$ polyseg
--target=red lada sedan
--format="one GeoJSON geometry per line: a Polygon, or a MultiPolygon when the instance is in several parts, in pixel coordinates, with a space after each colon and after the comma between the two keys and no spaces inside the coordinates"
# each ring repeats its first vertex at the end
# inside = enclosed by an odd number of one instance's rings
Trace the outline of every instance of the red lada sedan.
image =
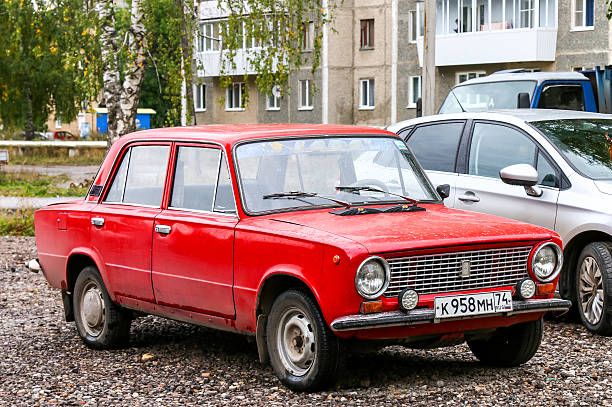
{"type": "Polygon", "coordinates": [[[449,346],[466,340],[476,357],[484,363],[511,367],[526,362],[536,353],[542,338],[542,315],[549,310],[568,310],[570,302],[553,298],[562,259],[559,235],[546,229],[498,217],[449,209],[443,205],[445,187],[435,189],[403,141],[390,132],[370,128],[318,125],[226,125],[149,130],[125,136],[113,144],[84,200],[45,207],[36,212],[35,223],[39,261],[50,285],[61,289],[67,321],[75,320],[79,335],[92,348],[113,348],[127,341],[132,318],[146,313],[255,336],[261,362],[270,361],[280,380],[291,389],[309,391],[329,385],[335,376],[341,346],[356,340],[418,347],[449,346]]]}

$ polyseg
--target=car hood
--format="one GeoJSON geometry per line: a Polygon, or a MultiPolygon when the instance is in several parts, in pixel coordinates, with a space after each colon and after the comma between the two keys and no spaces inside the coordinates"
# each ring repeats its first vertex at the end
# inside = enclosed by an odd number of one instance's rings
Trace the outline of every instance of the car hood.
{"type": "MultiPolygon", "coordinates": [[[[419,212],[406,212],[343,216],[331,214],[329,210],[321,211],[303,211],[271,215],[274,221],[292,224],[343,237],[361,244],[371,253],[377,253],[446,246],[452,246],[479,243],[491,243],[515,241],[542,240],[551,238],[554,233],[544,228],[496,216],[452,209],[439,205],[422,205],[428,210],[419,212]]],[[[320,232],[313,235],[321,236],[320,232]]]]}
{"type": "Polygon", "coordinates": [[[596,185],[600,192],[607,194],[612,195],[612,180],[596,180],[598,181],[594,181],[595,185],[596,185]]]}

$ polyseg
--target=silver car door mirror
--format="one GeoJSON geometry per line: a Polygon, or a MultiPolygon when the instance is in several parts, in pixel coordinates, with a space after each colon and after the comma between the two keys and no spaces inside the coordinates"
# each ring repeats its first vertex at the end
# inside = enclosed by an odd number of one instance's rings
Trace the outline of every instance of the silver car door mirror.
{"type": "Polygon", "coordinates": [[[537,186],[538,176],[537,170],[532,166],[528,164],[516,164],[503,168],[500,172],[500,177],[504,183],[511,185],[516,185],[523,186],[527,195],[535,197],[540,197],[544,192],[537,186]]]}

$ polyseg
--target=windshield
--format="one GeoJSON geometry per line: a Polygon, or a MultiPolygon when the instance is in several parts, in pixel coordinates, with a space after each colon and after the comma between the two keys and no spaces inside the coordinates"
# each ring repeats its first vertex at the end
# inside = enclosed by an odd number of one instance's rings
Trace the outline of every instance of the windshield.
{"type": "Polygon", "coordinates": [[[528,93],[531,100],[537,82],[534,81],[506,81],[504,82],[498,82],[482,83],[458,86],[452,89],[440,109],[439,113],[456,113],[464,111],[468,112],[481,111],[496,109],[517,109],[518,93],[528,93]]]}
{"type": "Polygon", "coordinates": [[[339,205],[323,197],[296,195],[272,199],[266,195],[299,191],[329,197],[349,203],[369,204],[387,202],[408,202],[404,199],[388,194],[393,193],[404,195],[419,201],[439,201],[428,180],[403,141],[395,138],[379,137],[324,137],[250,142],[237,147],[235,153],[243,203],[247,212],[262,212],[320,206],[339,205]],[[336,186],[370,186],[384,192],[366,191],[337,191],[336,186]]]}
{"type": "Polygon", "coordinates": [[[564,156],[579,172],[588,177],[595,180],[612,179],[612,120],[606,119],[570,119],[564,120],[531,122],[531,124],[543,133],[561,152],[564,156]]]}

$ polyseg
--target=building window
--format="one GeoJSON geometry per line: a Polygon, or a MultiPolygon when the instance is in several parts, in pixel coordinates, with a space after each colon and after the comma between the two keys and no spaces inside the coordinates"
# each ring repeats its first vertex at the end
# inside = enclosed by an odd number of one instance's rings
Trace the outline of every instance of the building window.
{"type": "Polygon", "coordinates": [[[244,110],[245,106],[244,101],[244,83],[236,83],[229,85],[226,91],[226,111],[239,111],[244,110]]]}
{"type": "Polygon", "coordinates": [[[573,66],[569,69],[572,71],[579,72],[592,70],[596,69],[592,66],[573,66]]]}
{"type": "Polygon", "coordinates": [[[456,84],[459,84],[468,80],[480,77],[482,77],[486,76],[486,72],[480,71],[478,72],[460,72],[456,74],[456,84]]]}
{"type": "Polygon", "coordinates": [[[61,129],[62,127],[62,122],[60,118],[56,118],[55,121],[55,128],[57,129],[61,129]]]}
{"type": "Polygon", "coordinates": [[[361,30],[360,33],[360,49],[374,49],[374,19],[367,19],[365,20],[361,20],[360,23],[361,30]]]}
{"type": "Polygon", "coordinates": [[[195,86],[194,93],[194,107],[196,112],[199,111],[205,111],[206,109],[206,85],[204,84],[200,84],[195,86]]]}
{"type": "Polygon", "coordinates": [[[409,11],[409,42],[414,43],[416,42],[417,38],[417,12],[416,10],[413,10],[409,11]]]}
{"type": "Polygon", "coordinates": [[[533,0],[519,0],[519,16],[520,28],[534,28],[534,23],[535,1],[533,0]]]}
{"type": "Polygon", "coordinates": [[[311,51],[314,47],[314,36],[315,38],[314,21],[309,21],[311,22],[306,22],[302,24],[302,51],[311,51]]]}
{"type": "Polygon", "coordinates": [[[266,110],[268,110],[275,111],[280,110],[280,88],[278,85],[274,85],[271,90],[271,92],[266,98],[266,110]]]}
{"type": "Polygon", "coordinates": [[[572,27],[580,29],[590,28],[594,26],[594,0],[573,0],[572,2],[573,10],[572,27]]]}
{"type": "Polygon", "coordinates": [[[299,80],[299,110],[312,110],[313,107],[311,97],[311,85],[310,80],[299,80]]]}
{"type": "Polygon", "coordinates": [[[220,29],[219,22],[214,22],[212,23],[205,23],[200,26],[200,33],[198,37],[198,41],[197,46],[198,52],[211,51],[218,51],[220,48],[220,29]]]}
{"type": "Polygon", "coordinates": [[[360,100],[359,109],[365,110],[369,110],[374,109],[375,105],[374,80],[375,79],[360,79],[360,100]]]}
{"type": "Polygon", "coordinates": [[[422,81],[421,76],[411,76],[409,79],[409,84],[408,103],[407,108],[416,108],[417,100],[421,98],[422,92],[421,94],[422,89],[421,82],[422,81]]]}

